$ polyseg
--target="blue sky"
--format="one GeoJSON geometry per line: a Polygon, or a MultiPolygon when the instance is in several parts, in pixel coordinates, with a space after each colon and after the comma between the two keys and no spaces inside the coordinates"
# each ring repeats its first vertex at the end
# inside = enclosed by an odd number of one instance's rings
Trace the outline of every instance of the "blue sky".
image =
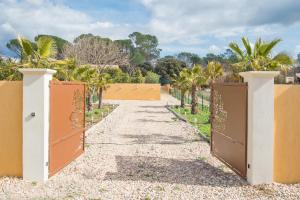
{"type": "Polygon", "coordinates": [[[135,31],[157,35],[163,55],[172,55],[183,51],[187,51],[199,54],[203,56],[208,53],[222,53],[231,41],[240,41],[241,36],[248,36],[252,43],[258,37],[268,40],[281,37],[284,41],[276,48],[274,53],[284,51],[295,57],[300,51],[300,0],[294,0],[188,0],[70,0],[0,0],[0,53],[8,54],[5,44],[9,39],[14,38],[19,34],[31,39],[38,34],[49,34],[56,35],[71,41],[77,36],[83,33],[90,33],[114,39],[126,38],[131,33],[135,31]]]}

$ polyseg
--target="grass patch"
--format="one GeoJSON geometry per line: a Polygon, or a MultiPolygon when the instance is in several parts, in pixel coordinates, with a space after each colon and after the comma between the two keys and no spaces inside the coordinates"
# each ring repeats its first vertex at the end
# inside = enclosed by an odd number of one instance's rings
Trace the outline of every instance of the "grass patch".
{"type": "Polygon", "coordinates": [[[190,108],[186,107],[187,108],[173,107],[171,108],[172,110],[185,119],[191,124],[196,127],[199,131],[199,132],[205,136],[209,139],[210,137],[211,129],[211,125],[209,122],[209,113],[210,115],[209,107],[205,106],[203,108],[203,111],[200,107],[199,109],[199,113],[195,115],[192,115],[191,112],[190,108]]]}
{"type": "Polygon", "coordinates": [[[117,106],[118,105],[104,104],[103,103],[102,108],[98,109],[97,106],[93,107],[93,110],[89,112],[86,112],[85,117],[86,128],[87,127],[89,127],[96,123],[98,123],[100,121],[112,112],[117,106]]]}

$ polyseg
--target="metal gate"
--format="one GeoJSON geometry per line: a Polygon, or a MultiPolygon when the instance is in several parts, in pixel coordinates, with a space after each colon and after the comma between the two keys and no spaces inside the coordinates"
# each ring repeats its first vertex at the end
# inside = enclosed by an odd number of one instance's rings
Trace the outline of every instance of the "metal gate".
{"type": "Polygon", "coordinates": [[[212,91],[212,123],[211,146],[211,150],[212,154],[228,166],[239,175],[245,179],[247,172],[247,84],[245,83],[232,84],[224,83],[213,84],[212,91]]]}
{"type": "Polygon", "coordinates": [[[65,82],[51,81],[50,88],[50,129],[49,156],[49,176],[53,175],[71,162],[76,158],[83,153],[84,149],[85,120],[85,85],[81,83],[65,82]]]}

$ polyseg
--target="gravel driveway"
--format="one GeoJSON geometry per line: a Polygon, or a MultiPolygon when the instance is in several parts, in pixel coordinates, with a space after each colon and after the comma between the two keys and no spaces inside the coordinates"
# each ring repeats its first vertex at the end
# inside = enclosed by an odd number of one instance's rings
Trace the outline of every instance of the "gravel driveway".
{"type": "Polygon", "coordinates": [[[162,101],[127,101],[117,102],[121,105],[114,112],[101,122],[90,129],[87,134],[85,154],[49,180],[46,184],[26,182],[15,178],[0,178],[0,199],[125,199],[300,199],[300,185],[287,185],[275,184],[252,187],[233,173],[221,163],[210,155],[208,144],[200,139],[190,125],[177,120],[164,106],[168,104],[178,103],[175,99],[167,95],[163,95],[162,101]]]}

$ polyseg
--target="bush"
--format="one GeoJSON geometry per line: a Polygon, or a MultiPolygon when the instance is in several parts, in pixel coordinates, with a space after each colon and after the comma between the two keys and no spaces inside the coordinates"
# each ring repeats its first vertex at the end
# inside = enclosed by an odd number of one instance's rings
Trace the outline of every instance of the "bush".
{"type": "Polygon", "coordinates": [[[137,70],[136,71],[134,75],[131,79],[131,82],[134,83],[144,83],[145,81],[145,79],[142,75],[141,71],[139,69],[137,70]]]}
{"type": "Polygon", "coordinates": [[[121,69],[117,68],[108,68],[107,70],[106,68],[104,72],[110,75],[111,78],[113,83],[129,83],[131,82],[131,78],[130,78],[129,74],[123,72],[121,69]]]}
{"type": "Polygon", "coordinates": [[[158,74],[154,73],[155,72],[148,71],[145,77],[145,83],[159,83],[159,78],[160,78],[158,74]]]}

